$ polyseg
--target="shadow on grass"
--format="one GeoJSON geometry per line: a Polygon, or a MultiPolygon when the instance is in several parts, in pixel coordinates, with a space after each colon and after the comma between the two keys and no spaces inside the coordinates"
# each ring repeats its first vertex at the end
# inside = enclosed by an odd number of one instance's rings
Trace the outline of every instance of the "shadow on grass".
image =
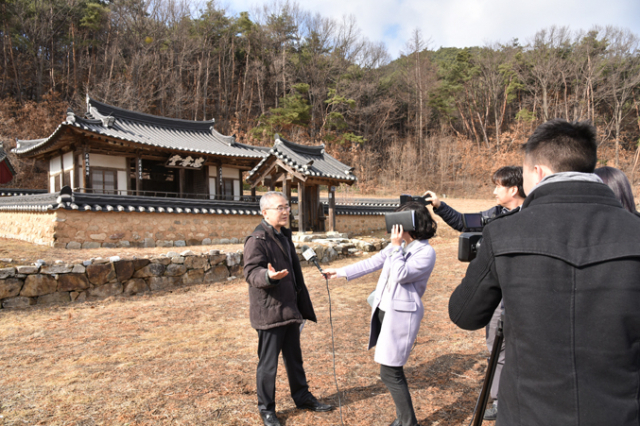
{"type": "MultiPolygon", "coordinates": [[[[481,382],[474,387],[461,383],[458,379],[466,372],[473,368],[476,363],[486,358],[481,354],[446,354],[416,366],[405,368],[405,372],[410,390],[425,389],[429,388],[435,391],[444,390],[452,391],[460,396],[454,402],[440,408],[424,419],[419,423],[423,426],[444,420],[448,422],[455,421],[460,423],[471,415],[475,406],[476,394],[480,390],[481,382]]],[[[371,385],[341,389],[340,394],[340,402],[342,407],[380,395],[389,393],[385,385],[378,379],[376,383],[371,385]]],[[[283,426],[286,426],[287,419],[300,415],[303,411],[296,408],[292,408],[278,412],[278,416],[283,426]]],[[[338,394],[334,393],[323,398],[323,402],[333,404],[338,411],[338,394]]]]}

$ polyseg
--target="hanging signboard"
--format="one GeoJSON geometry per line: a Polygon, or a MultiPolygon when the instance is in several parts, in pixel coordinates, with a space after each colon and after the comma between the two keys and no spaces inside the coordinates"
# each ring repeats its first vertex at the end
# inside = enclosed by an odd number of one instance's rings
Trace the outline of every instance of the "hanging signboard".
{"type": "Polygon", "coordinates": [[[176,154],[170,157],[165,164],[165,167],[170,168],[176,168],[197,169],[201,169],[205,161],[204,157],[194,158],[190,156],[184,157],[176,154]]]}

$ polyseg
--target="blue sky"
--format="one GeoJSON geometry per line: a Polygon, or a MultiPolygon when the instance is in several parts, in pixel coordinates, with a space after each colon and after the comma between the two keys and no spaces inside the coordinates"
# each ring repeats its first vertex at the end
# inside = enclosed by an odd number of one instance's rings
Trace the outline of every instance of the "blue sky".
{"type": "MultiPolygon", "coordinates": [[[[553,26],[567,26],[574,31],[591,29],[594,25],[605,26],[610,25],[627,28],[640,37],[640,0],[526,0],[313,0],[301,0],[296,3],[304,10],[341,20],[346,16],[354,16],[362,35],[374,42],[384,42],[393,60],[405,49],[407,42],[416,28],[420,30],[424,38],[430,40],[429,48],[479,46],[497,42],[506,43],[517,37],[522,45],[539,30],[553,26]]],[[[272,4],[275,0],[217,0],[217,4],[222,5],[228,12],[236,14],[242,11],[251,11],[265,4],[272,4]]]]}

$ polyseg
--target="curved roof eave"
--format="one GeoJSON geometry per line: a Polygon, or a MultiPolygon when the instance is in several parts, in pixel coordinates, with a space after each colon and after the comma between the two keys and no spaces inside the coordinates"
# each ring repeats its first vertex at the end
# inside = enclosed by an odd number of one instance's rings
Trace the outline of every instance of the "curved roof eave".
{"type": "MultiPolygon", "coordinates": [[[[94,134],[137,144],[167,149],[172,148],[159,144],[132,139],[110,134],[93,129],[81,123],[84,119],[77,119],[72,123],[66,121],[59,125],[53,133],[48,138],[29,140],[17,140],[17,147],[13,149],[13,152],[20,156],[29,154],[36,155],[53,143],[62,133],[67,128],[73,131],[77,129],[94,134]],[[20,145],[25,145],[24,150],[20,145]]],[[[265,157],[267,149],[260,147],[254,147],[249,145],[234,143],[231,147],[237,147],[250,152],[245,154],[235,153],[228,153],[219,151],[192,149],[185,147],[173,147],[178,151],[219,156],[241,158],[251,158],[260,159],[265,157]],[[251,150],[258,151],[254,153],[250,153],[251,150]]]]}
{"type": "Polygon", "coordinates": [[[206,131],[213,127],[215,120],[196,121],[165,117],[128,110],[101,102],[87,96],[87,114],[91,115],[95,112],[90,109],[93,107],[100,117],[95,118],[108,117],[112,117],[141,122],[159,126],[177,128],[200,131],[206,131]]]}

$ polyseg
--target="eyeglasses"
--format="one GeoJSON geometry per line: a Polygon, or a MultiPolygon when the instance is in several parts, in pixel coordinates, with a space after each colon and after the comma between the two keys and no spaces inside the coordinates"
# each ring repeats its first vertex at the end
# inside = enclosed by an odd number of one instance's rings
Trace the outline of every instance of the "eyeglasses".
{"type": "Polygon", "coordinates": [[[291,207],[288,205],[284,206],[280,206],[273,208],[267,208],[264,210],[276,210],[280,213],[287,211],[287,212],[291,210],[291,207]]]}

